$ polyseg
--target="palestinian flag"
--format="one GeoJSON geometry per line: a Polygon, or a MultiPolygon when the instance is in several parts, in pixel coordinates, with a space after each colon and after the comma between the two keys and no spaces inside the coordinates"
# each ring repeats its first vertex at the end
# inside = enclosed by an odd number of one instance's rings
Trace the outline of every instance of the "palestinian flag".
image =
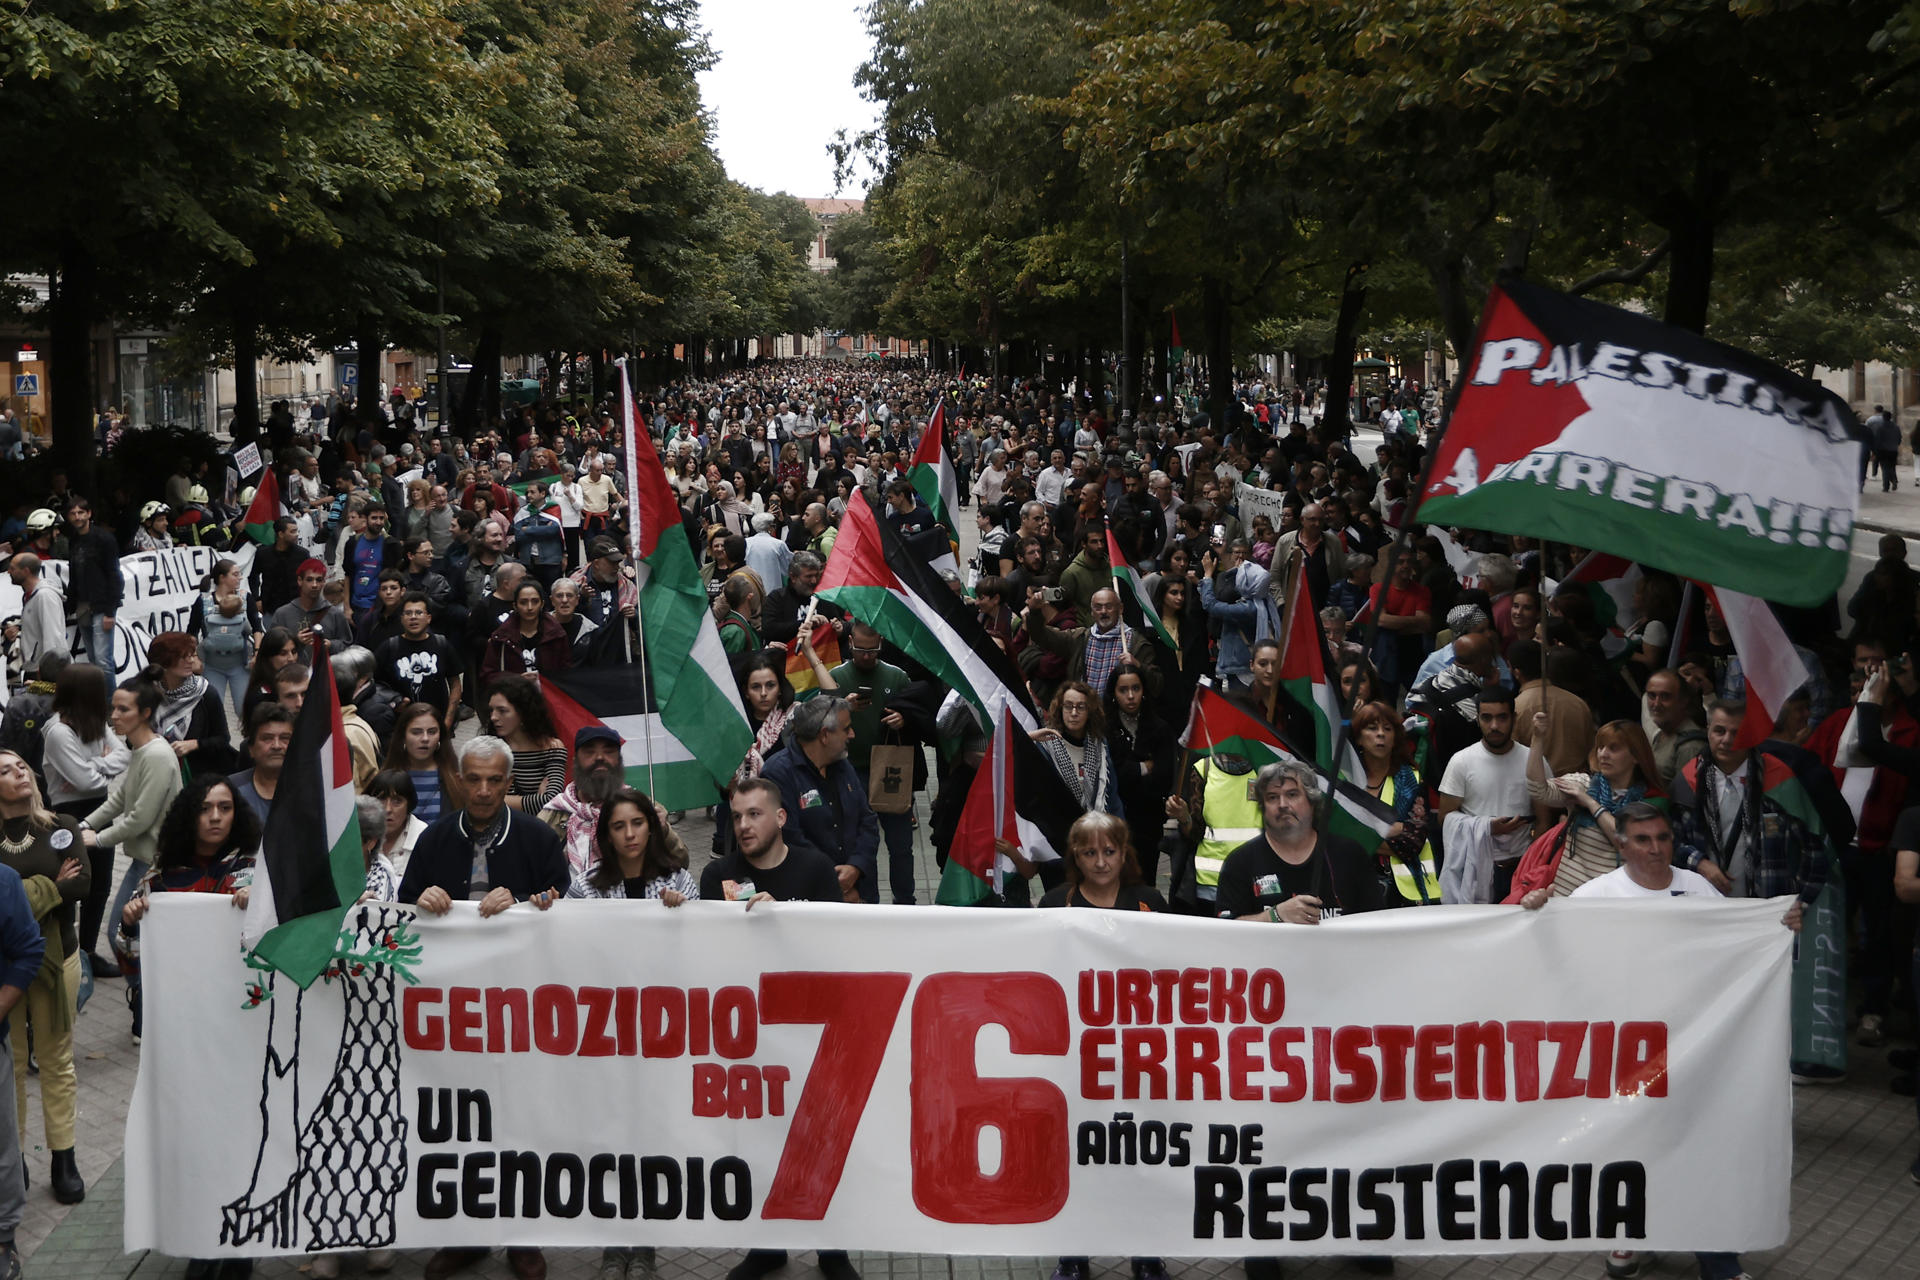
{"type": "MultiPolygon", "coordinates": [[[[1197,687],[1188,725],[1179,742],[1191,753],[1210,754],[1226,753],[1242,756],[1257,768],[1277,761],[1302,759],[1267,726],[1217,692],[1205,678],[1197,687]]],[[[1398,820],[1391,807],[1375,799],[1364,788],[1342,779],[1333,784],[1334,803],[1327,807],[1327,831],[1353,840],[1370,853],[1385,839],[1386,833],[1398,820]]],[[[1326,771],[1321,769],[1322,782],[1326,782],[1326,771]]]]}
{"type": "Polygon", "coordinates": [[[1109,525],[1106,531],[1106,545],[1116,593],[1124,604],[1123,613],[1128,624],[1149,628],[1157,640],[1171,651],[1178,652],[1179,647],[1157,614],[1136,570],[1127,561],[1109,525]]]}
{"type": "Polygon", "coordinates": [[[958,492],[956,476],[945,448],[945,407],[943,399],[938,402],[916,449],[907,474],[909,482],[937,521],[950,531],[954,531],[953,513],[958,510],[958,492]]]}
{"type": "Polygon", "coordinates": [[[1639,565],[1620,557],[1598,552],[1589,552],[1560,583],[1548,585],[1549,596],[1570,583],[1582,587],[1593,603],[1596,619],[1601,626],[1623,631],[1638,620],[1633,597],[1643,574],[1639,565]]]}
{"type": "Polygon", "coordinates": [[[1023,678],[1014,661],[989,637],[973,608],[955,594],[924,560],[912,554],[865,493],[857,493],[847,508],[816,594],[880,633],[952,689],[966,697],[987,724],[997,723],[1004,705],[1023,730],[1040,727],[1023,678]]]}
{"type": "Polygon", "coordinates": [[[1003,857],[996,856],[996,841],[1018,844],[1019,836],[1014,800],[1016,784],[1010,738],[1019,731],[1005,709],[989,743],[988,750],[969,788],[949,852],[949,867],[958,866],[980,880],[989,882],[995,894],[1002,890],[1003,857]]]}
{"type": "MultiPolygon", "coordinates": [[[[810,698],[819,692],[818,682],[812,666],[802,654],[797,637],[786,658],[785,673],[798,699],[810,698]]],[[[813,648],[823,664],[830,669],[839,664],[842,660],[838,634],[829,620],[816,618],[812,630],[813,648]]]]}
{"type": "Polygon", "coordinates": [[[1601,551],[1690,577],[1711,565],[1716,584],[1796,606],[1814,606],[1833,596],[1846,572],[1858,498],[1856,479],[1865,433],[1845,402],[1816,382],[1752,355],[1638,314],[1515,281],[1496,286],[1489,297],[1469,373],[1421,494],[1417,522],[1523,534],[1601,551]]]}
{"type": "Polygon", "coordinates": [[[571,752],[576,732],[596,724],[613,729],[623,739],[622,758],[626,781],[670,810],[697,809],[716,802],[716,787],[727,781],[745,754],[745,745],[733,754],[720,779],[664,721],[656,703],[645,695],[656,692],[651,679],[643,679],[644,662],[629,663],[576,667],[563,672],[543,674],[539,683],[558,736],[571,752]]]}
{"type": "Polygon", "coordinates": [[[1177,364],[1183,362],[1185,353],[1184,346],[1177,320],[1177,314],[1173,308],[1169,308],[1170,331],[1169,336],[1169,357],[1171,362],[1177,364]]]}
{"type": "Polygon", "coordinates": [[[557,474],[531,478],[505,486],[523,502],[527,499],[528,491],[533,484],[542,484],[546,486],[548,496],[542,509],[543,513],[559,519],[561,512],[559,502],[552,495],[553,487],[563,481],[563,475],[557,474]]]}
{"type": "Polygon", "coordinates": [[[1746,687],[1746,712],[1734,747],[1743,749],[1770,739],[1782,708],[1791,695],[1806,684],[1811,676],[1801,657],[1765,601],[1733,591],[1706,586],[1708,600],[1720,614],[1736,649],[1746,687]]]}
{"type": "MultiPolygon", "coordinates": [[[[1287,603],[1278,683],[1281,690],[1308,712],[1313,724],[1314,756],[1317,767],[1325,774],[1333,769],[1334,745],[1344,716],[1339,696],[1325,669],[1326,646],[1308,586],[1305,569],[1305,556],[1296,557],[1286,595],[1287,603]]],[[[1358,759],[1350,741],[1347,745],[1347,759],[1341,762],[1341,776],[1357,776],[1358,759]]]]}
{"type": "Polygon", "coordinates": [[[936,901],[942,905],[970,905],[991,893],[1001,893],[1005,873],[1013,868],[1010,859],[996,855],[995,839],[1009,840],[1033,863],[1060,860],[1066,856],[1068,830],[1082,810],[1051,760],[1016,722],[1010,705],[1003,705],[999,722],[989,742],[988,751],[972,781],[949,849],[948,860],[936,901]]]}
{"type": "Polygon", "coordinates": [[[618,371],[632,518],[631,543],[639,589],[639,614],[644,680],[637,682],[631,666],[600,666],[566,673],[560,691],[580,708],[618,730],[644,766],[650,760],[655,787],[662,785],[661,766],[691,759],[704,773],[704,786],[682,786],[676,777],[670,792],[653,797],[671,809],[699,807],[713,802],[715,790],[729,781],[754,739],[687,538],[683,535],[679,507],[649,433],[638,428],[624,363],[618,371]],[[632,734],[615,722],[627,717],[632,734]]]}
{"type": "Polygon", "coordinates": [[[281,499],[277,475],[273,467],[264,468],[253,497],[242,518],[242,527],[247,536],[260,545],[269,547],[274,541],[273,523],[287,512],[281,499]]]}
{"type": "Polygon", "coordinates": [[[312,682],[294,726],[292,743],[265,826],[244,921],[242,940],[256,962],[281,972],[305,989],[329,965],[342,938],[344,918],[365,890],[366,869],[356,811],[352,764],[343,726],[340,702],[325,649],[316,644],[312,665],[312,682]]]}

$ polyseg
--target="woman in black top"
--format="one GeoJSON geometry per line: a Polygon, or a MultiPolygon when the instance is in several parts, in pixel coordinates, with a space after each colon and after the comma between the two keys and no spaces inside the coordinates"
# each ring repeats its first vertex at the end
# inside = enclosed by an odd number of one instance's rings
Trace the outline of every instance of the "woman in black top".
{"type": "Polygon", "coordinates": [[[233,771],[235,760],[224,701],[200,673],[199,641],[183,632],[171,631],[154,636],[149,648],[149,665],[143,675],[158,686],[163,697],[154,718],[154,726],[192,773],[225,775],[233,771]]]}
{"type": "Polygon", "coordinates": [[[1125,820],[1118,815],[1090,812],[1077,819],[1069,830],[1064,884],[1046,893],[1039,905],[1044,908],[1069,906],[1131,911],[1168,911],[1164,899],[1142,876],[1125,820]]]}
{"type": "Polygon", "coordinates": [[[279,670],[302,657],[296,635],[287,628],[275,626],[268,629],[256,646],[252,668],[241,710],[241,725],[250,723],[253,708],[261,702],[276,700],[274,677],[279,670]]]}
{"type": "MultiPolygon", "coordinates": [[[[1073,906],[1126,911],[1164,912],[1168,909],[1162,896],[1142,879],[1124,819],[1115,815],[1089,811],[1076,820],[1069,831],[1065,883],[1045,894],[1039,905],[1044,908],[1073,906]]],[[[1053,1276],[1054,1280],[1088,1280],[1090,1259],[1083,1257],[1061,1257],[1053,1276]]],[[[1134,1280],[1165,1280],[1166,1271],[1160,1258],[1132,1258],[1134,1280]]]]}
{"type": "Polygon", "coordinates": [[[1146,884],[1155,883],[1167,795],[1177,783],[1178,753],[1177,731],[1157,713],[1147,695],[1140,667],[1128,659],[1117,667],[1106,698],[1105,713],[1109,749],[1122,810],[1126,816],[1130,839],[1146,884]]]}

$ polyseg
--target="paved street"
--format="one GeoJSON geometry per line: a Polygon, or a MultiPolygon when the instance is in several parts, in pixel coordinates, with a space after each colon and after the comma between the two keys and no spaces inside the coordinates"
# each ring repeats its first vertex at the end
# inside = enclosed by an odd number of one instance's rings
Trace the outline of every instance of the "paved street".
{"type": "MultiPolygon", "coordinates": [[[[1779,1278],[1920,1275],[1920,1189],[1907,1179],[1907,1168],[1919,1147],[1913,1102],[1890,1093],[1884,1052],[1856,1050],[1848,1081],[1838,1086],[1796,1089],[1794,1198],[1791,1233],[1784,1248],[1746,1259],[1753,1275],[1779,1278]]],[[[121,1152],[125,1119],[140,1052],[130,1044],[123,983],[102,981],[77,1027],[80,1082],[79,1163],[91,1186],[87,1202],[70,1210],[56,1204],[46,1189],[47,1163],[36,1096],[30,1105],[25,1149],[34,1185],[19,1236],[33,1280],[83,1280],[179,1274],[185,1262],[153,1255],[121,1255],[121,1152]]],[[[956,1258],[928,1255],[855,1255],[866,1276],[958,1280],[1045,1277],[1053,1262],[1034,1258],[956,1258]]],[[[1422,1277],[1601,1276],[1601,1260],[1585,1253],[1401,1260],[1399,1275],[1422,1277]]],[[[1876,527],[1920,534],[1920,492],[1911,486],[1883,496],[1875,485],[1863,498],[1854,564],[1871,564],[1876,527]]],[[[720,1280],[738,1254],[669,1250],[662,1253],[662,1274],[670,1280],[720,1280]]],[[[593,1280],[597,1252],[557,1251],[549,1259],[556,1280],[593,1280]]],[[[687,814],[678,825],[699,865],[711,847],[711,824],[703,815],[687,814]]],[[[1168,1261],[1179,1277],[1239,1277],[1238,1267],[1217,1261],[1168,1261]]],[[[933,858],[920,835],[918,899],[931,902],[937,883],[933,858]]],[[[1292,1265],[1290,1276],[1359,1274],[1333,1261],[1292,1265]]],[[[1683,1277],[1695,1274],[1690,1257],[1663,1257],[1655,1275],[1683,1277]]],[[[288,1259],[262,1264],[262,1276],[296,1275],[305,1266],[288,1259]]],[[[495,1256],[475,1275],[494,1280],[509,1276],[503,1258],[495,1256]]],[[[1896,1018],[1897,1044],[1913,1044],[1911,1010],[1896,1018]]],[[[1125,1259],[1096,1259],[1101,1275],[1125,1278],[1125,1259]]],[[[417,1276],[426,1254],[406,1254],[395,1275],[417,1276]]],[[[811,1255],[800,1255],[789,1272],[813,1275],[811,1255]]],[[[962,520],[964,550],[974,546],[972,520],[962,520]]],[[[1727,1064],[1728,1077],[1737,1080],[1741,1064],[1727,1064]]]]}

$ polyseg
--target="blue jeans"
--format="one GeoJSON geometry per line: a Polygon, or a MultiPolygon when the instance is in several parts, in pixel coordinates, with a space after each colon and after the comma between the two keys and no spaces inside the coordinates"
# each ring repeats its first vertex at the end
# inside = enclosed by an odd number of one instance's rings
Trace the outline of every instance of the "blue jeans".
{"type": "Polygon", "coordinates": [[[1743,1266],[1738,1255],[1733,1253],[1697,1252],[1696,1258],[1700,1271],[1701,1280],[1733,1280],[1743,1274],[1743,1266]]]}
{"type": "Polygon", "coordinates": [[[130,859],[130,865],[119,886],[109,914],[103,922],[110,938],[117,936],[116,932],[120,925],[125,907],[149,869],[149,864],[138,859],[130,859]]]}
{"type": "MultiPolygon", "coordinates": [[[[895,905],[915,905],[915,875],[913,818],[911,812],[898,814],[875,813],[887,852],[888,879],[891,886],[892,900],[895,905]]],[[[876,880],[869,893],[863,885],[862,896],[869,902],[879,902],[879,886],[876,880]]],[[[863,792],[867,789],[869,778],[865,773],[859,773],[863,792]]]]}
{"type": "Polygon", "coordinates": [[[90,661],[101,668],[107,675],[110,685],[118,683],[115,664],[115,638],[114,629],[103,625],[100,614],[90,613],[85,636],[90,661]]]}
{"type": "Polygon", "coordinates": [[[913,816],[910,812],[899,814],[877,814],[887,852],[888,878],[894,905],[915,905],[915,862],[913,816]]]}
{"type": "MultiPolygon", "coordinates": [[[[248,690],[249,668],[244,665],[232,668],[205,665],[202,672],[216,701],[225,697],[230,703],[237,718],[243,714],[244,699],[248,690]]],[[[243,733],[246,725],[242,721],[243,733]]]]}

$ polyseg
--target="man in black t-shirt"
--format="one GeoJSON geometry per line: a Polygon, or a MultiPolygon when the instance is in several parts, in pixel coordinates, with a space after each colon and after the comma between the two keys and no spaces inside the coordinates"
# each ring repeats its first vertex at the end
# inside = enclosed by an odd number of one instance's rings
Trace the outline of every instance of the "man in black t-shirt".
{"type": "Polygon", "coordinates": [[[1265,765],[1254,778],[1254,793],[1262,808],[1262,833],[1228,854],[1221,869],[1216,900],[1217,912],[1222,919],[1310,924],[1336,916],[1379,909],[1384,903],[1372,861],[1354,841],[1316,832],[1312,815],[1319,792],[1315,773],[1303,762],[1288,760],[1265,765]]]}
{"type": "Polygon", "coordinates": [[[764,895],[774,901],[843,902],[843,897],[832,861],[811,846],[787,842],[782,835],[786,817],[779,787],[765,778],[755,778],[737,785],[730,800],[735,846],[727,855],[709,862],[701,875],[701,900],[718,901],[736,897],[739,890],[750,884],[749,899],[764,895]],[[734,893],[722,892],[731,881],[734,893]]]}
{"type": "MultiPolygon", "coordinates": [[[[786,901],[843,902],[836,866],[826,855],[808,846],[788,843],[782,834],[786,816],[779,787],[765,778],[756,778],[737,784],[730,799],[734,838],[734,850],[708,863],[699,880],[702,901],[747,900],[749,911],[757,901],[786,901]]],[[[728,1274],[727,1280],[759,1280],[787,1264],[786,1250],[753,1249],[728,1274]]],[[[845,1251],[818,1250],[819,1269],[825,1280],[861,1280],[845,1251]]]]}
{"type": "Polygon", "coordinates": [[[463,660],[450,639],[432,629],[432,606],[425,592],[413,590],[404,595],[401,610],[401,634],[382,642],[376,654],[376,679],[408,699],[428,702],[436,708],[445,733],[450,737],[454,730],[462,683],[463,660]]]}

